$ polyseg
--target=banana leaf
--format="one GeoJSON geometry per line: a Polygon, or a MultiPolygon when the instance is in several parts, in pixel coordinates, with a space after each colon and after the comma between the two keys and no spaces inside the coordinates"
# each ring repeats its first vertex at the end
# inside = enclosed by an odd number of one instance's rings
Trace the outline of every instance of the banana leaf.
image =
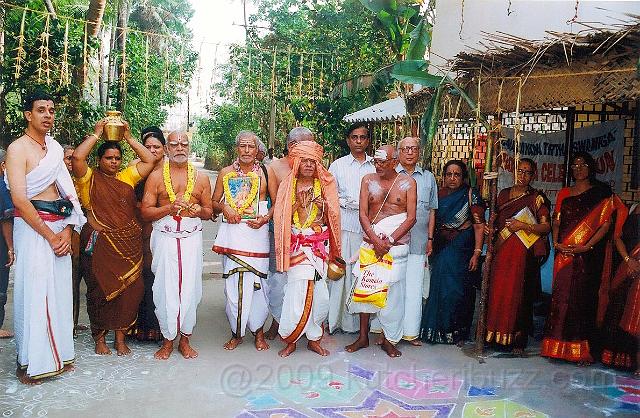
{"type": "Polygon", "coordinates": [[[440,105],[445,86],[441,84],[437,89],[435,93],[432,97],[426,110],[421,119],[421,140],[424,151],[423,160],[423,166],[431,170],[431,166],[433,147],[433,141],[439,123],[441,106],[440,105]]]}
{"type": "Polygon", "coordinates": [[[410,34],[410,44],[407,51],[406,58],[409,60],[417,60],[424,59],[427,47],[431,41],[431,26],[425,19],[421,19],[420,23],[418,24],[410,34]]]}

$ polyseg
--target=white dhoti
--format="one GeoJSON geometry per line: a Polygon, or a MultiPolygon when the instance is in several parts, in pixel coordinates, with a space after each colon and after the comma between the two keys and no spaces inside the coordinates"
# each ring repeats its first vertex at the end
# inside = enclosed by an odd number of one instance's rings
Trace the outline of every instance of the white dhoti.
{"type": "MultiPolygon", "coordinates": [[[[223,278],[225,279],[226,313],[233,335],[237,337],[244,337],[247,325],[251,332],[255,332],[263,326],[269,312],[267,275],[269,268],[269,255],[270,249],[268,225],[264,225],[258,229],[252,229],[245,223],[231,224],[222,221],[214,245],[213,250],[223,255],[223,278]]],[[[266,201],[264,208],[266,214],[266,201]]]]}
{"type": "MultiPolygon", "coordinates": [[[[286,281],[282,311],[280,319],[279,333],[287,344],[295,343],[304,333],[309,341],[317,341],[323,336],[323,324],[328,314],[329,308],[329,294],[326,279],[327,265],[324,258],[317,255],[313,248],[314,244],[309,242],[298,246],[295,251],[291,251],[291,265],[286,274],[286,281]]],[[[326,236],[322,241],[328,240],[328,234],[325,227],[322,234],[315,234],[310,228],[300,231],[294,228],[292,232],[292,246],[296,247],[293,236],[301,233],[307,240],[319,242],[319,237],[326,236]]]]}
{"type": "Polygon", "coordinates": [[[423,288],[425,273],[425,268],[426,254],[409,254],[407,262],[404,308],[403,330],[403,334],[402,338],[408,341],[418,339],[420,331],[422,310],[423,288]]]}
{"type": "Polygon", "coordinates": [[[343,259],[347,261],[345,275],[338,280],[329,282],[329,312],[328,316],[329,332],[332,333],[339,329],[348,332],[358,332],[359,328],[359,320],[358,316],[351,313],[347,310],[347,305],[353,284],[354,277],[352,274],[355,262],[351,260],[357,255],[362,241],[362,234],[343,230],[341,233],[342,243],[341,241],[343,259]]]}
{"type": "Polygon", "coordinates": [[[152,268],[155,278],[152,289],[156,315],[164,338],[174,340],[179,332],[185,336],[190,336],[196,323],[196,311],[202,295],[202,271],[203,259],[202,236],[202,222],[200,218],[182,217],[175,217],[168,215],[154,222],[150,244],[152,255],[152,268]]]}
{"type": "MultiPolygon", "coordinates": [[[[18,367],[26,371],[28,376],[36,379],[55,375],[61,373],[64,365],[74,361],[72,281],[72,268],[70,256],[57,257],[46,240],[36,232],[21,218],[15,218],[13,235],[16,258],[14,288],[14,327],[18,367]]],[[[59,232],[68,224],[63,220],[54,222],[45,222],[54,233],[59,232]]]]}
{"type": "MultiPolygon", "coordinates": [[[[357,289],[363,287],[362,279],[364,275],[363,271],[368,269],[368,267],[361,268],[359,261],[353,271],[355,277],[347,307],[350,313],[363,313],[376,314],[371,327],[372,332],[383,331],[386,339],[393,344],[397,343],[403,336],[403,327],[405,292],[405,280],[409,247],[406,243],[402,245],[394,245],[388,253],[393,259],[390,271],[384,276],[384,280],[388,285],[386,300],[383,308],[374,304],[354,301],[353,296],[357,289]]],[[[406,219],[407,213],[402,213],[384,218],[372,227],[377,234],[391,235],[406,219]]],[[[369,248],[370,244],[363,242],[362,246],[369,248]]],[[[375,265],[369,268],[378,269],[375,265]]]]}
{"type": "MultiPolygon", "coordinates": [[[[14,250],[16,257],[13,302],[14,300],[14,328],[18,368],[25,371],[30,378],[37,379],[52,376],[62,372],[64,365],[72,363],[74,359],[72,277],[72,263],[70,255],[57,258],[46,239],[34,230],[16,213],[13,231],[14,250]]],[[[85,222],[70,175],[63,162],[63,149],[52,137],[46,137],[47,153],[33,170],[26,175],[26,197],[32,199],[54,183],[62,198],[70,200],[73,205],[72,215],[64,218],[46,213],[39,214],[54,233],[60,233],[67,225],[80,225],[85,222]]]]}

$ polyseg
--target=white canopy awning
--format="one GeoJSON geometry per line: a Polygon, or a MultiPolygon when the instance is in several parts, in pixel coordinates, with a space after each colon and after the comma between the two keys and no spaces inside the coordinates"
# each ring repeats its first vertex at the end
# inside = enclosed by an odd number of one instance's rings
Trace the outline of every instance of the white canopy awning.
{"type": "Polygon", "coordinates": [[[347,115],[342,119],[345,121],[350,123],[361,122],[368,122],[391,121],[404,118],[407,114],[405,102],[402,97],[396,97],[355,112],[347,115]]]}

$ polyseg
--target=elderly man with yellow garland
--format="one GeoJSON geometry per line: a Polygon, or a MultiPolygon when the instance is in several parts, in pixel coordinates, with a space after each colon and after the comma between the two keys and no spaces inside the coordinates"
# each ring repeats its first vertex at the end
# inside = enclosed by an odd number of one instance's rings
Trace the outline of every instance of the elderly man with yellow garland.
{"type": "Polygon", "coordinates": [[[225,350],[233,350],[242,342],[247,326],[255,336],[255,347],[259,352],[269,348],[264,336],[263,325],[269,313],[267,281],[270,248],[268,223],[272,216],[273,208],[267,209],[267,196],[274,200],[277,188],[274,175],[271,168],[262,166],[256,158],[259,147],[259,140],[255,133],[248,131],[240,131],[236,137],[237,158],[233,164],[222,169],[218,175],[212,198],[214,213],[223,213],[223,218],[212,250],[223,255],[223,276],[225,280],[226,312],[230,324],[232,336],[224,345],[225,350]]]}
{"type": "Polygon", "coordinates": [[[279,332],[287,346],[278,353],[284,358],[296,350],[296,342],[305,333],[308,340],[308,349],[324,357],[330,353],[319,344],[323,334],[323,323],[328,315],[329,303],[329,295],[326,280],[329,263],[334,265],[339,258],[341,247],[340,214],[337,187],[334,177],[322,166],[323,147],[315,142],[304,141],[292,148],[289,155],[293,160],[292,170],[279,186],[274,215],[274,227],[277,271],[286,272],[286,283],[279,332]]]}
{"type": "Polygon", "coordinates": [[[145,184],[145,191],[140,210],[143,220],[153,222],[153,229],[150,242],[152,261],[151,268],[155,276],[152,291],[156,314],[164,340],[162,346],[155,354],[155,358],[163,360],[168,359],[173,349],[174,341],[180,332],[178,350],[185,359],[197,357],[198,353],[188,343],[196,322],[196,310],[202,296],[202,266],[203,262],[202,241],[202,220],[210,219],[212,214],[211,201],[211,188],[208,176],[199,173],[188,160],[190,145],[188,136],[182,132],[173,132],[167,137],[166,152],[168,160],[164,162],[162,169],[153,171],[145,184]]]}

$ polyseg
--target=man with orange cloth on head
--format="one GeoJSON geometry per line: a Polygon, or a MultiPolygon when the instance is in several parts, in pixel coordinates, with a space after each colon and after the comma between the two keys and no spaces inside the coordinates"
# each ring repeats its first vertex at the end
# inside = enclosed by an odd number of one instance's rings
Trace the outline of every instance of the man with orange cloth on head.
{"type": "Polygon", "coordinates": [[[324,356],[330,353],[319,344],[323,333],[323,323],[328,314],[329,298],[326,280],[328,263],[340,256],[341,242],[339,203],[335,179],[322,165],[323,147],[315,142],[306,141],[299,143],[291,149],[290,156],[293,160],[292,171],[282,182],[278,190],[274,213],[275,245],[277,270],[287,273],[285,292],[279,330],[281,336],[287,345],[279,354],[283,357],[290,355],[296,348],[296,342],[305,333],[308,340],[308,349],[324,356]]]}

